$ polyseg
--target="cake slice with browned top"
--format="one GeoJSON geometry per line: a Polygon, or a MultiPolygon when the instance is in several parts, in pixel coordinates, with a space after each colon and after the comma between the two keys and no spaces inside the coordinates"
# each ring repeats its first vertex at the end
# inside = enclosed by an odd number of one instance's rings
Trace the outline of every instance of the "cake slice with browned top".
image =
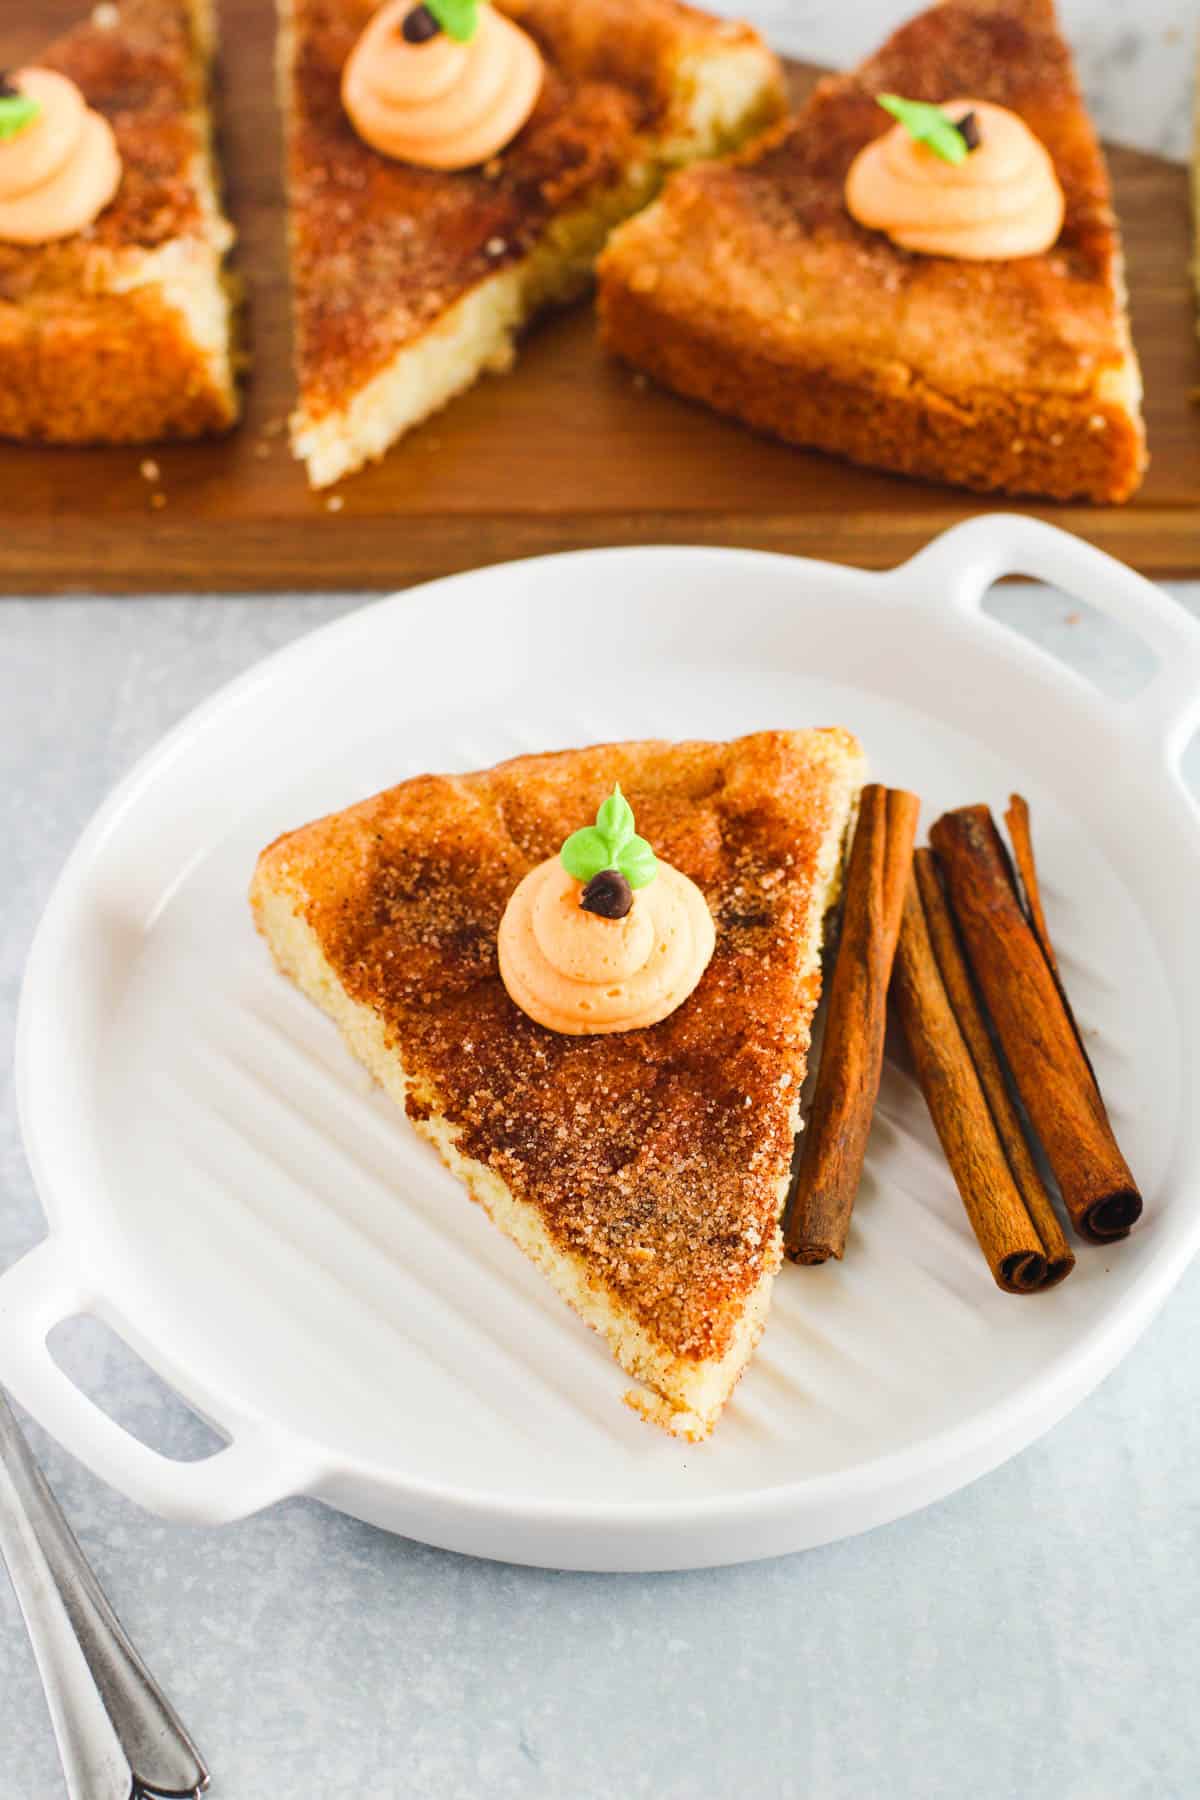
{"type": "MultiPolygon", "coordinates": [[[[0,205],[0,436],[65,444],[135,443],[206,434],[229,427],[238,415],[231,301],[223,264],[234,235],[221,210],[212,147],[208,88],[214,24],[209,0],[112,0],[39,56],[37,69],[49,71],[52,98],[63,92],[53,77],[66,76],[101,122],[96,135],[105,155],[119,158],[119,186],[91,223],[47,242],[4,241],[9,214],[26,230],[30,204],[23,188],[0,205]]],[[[78,152],[85,163],[97,155],[88,139],[78,152]]],[[[30,154],[31,167],[43,161],[43,144],[30,154]]]]}
{"type": "Polygon", "coordinates": [[[517,332],[539,310],[580,293],[611,227],[651,199],[668,168],[733,147],[781,113],[785,95],[779,65],[753,31],[671,0],[502,0],[499,9],[533,40],[545,66],[534,114],[508,147],[475,167],[428,169],[380,152],[358,136],[343,103],[342,72],[373,11],[368,0],[280,0],[299,405],[293,418],[293,444],[315,486],[327,485],[384,453],[405,431],[474,382],[483,371],[507,368],[517,332]]]}
{"type": "Polygon", "coordinates": [[[650,1418],[691,1439],[707,1435],[754,1348],[769,1304],[820,971],[823,920],[839,885],[843,844],[864,770],[861,750],[845,731],[766,732],[727,743],[629,743],[523,758],[463,777],[422,776],[279,839],[261,855],[251,891],[254,914],[280,968],[338,1023],[348,1043],[501,1228],[513,1238],[644,1388],[630,1399],[650,1418]],[[715,948],[694,992],[658,1024],[571,1036],[538,1024],[509,997],[498,963],[497,934],[514,889],[594,813],[617,781],[656,854],[697,885],[715,924],[715,948]]]}
{"type": "MultiPolygon", "coordinates": [[[[907,23],[855,73],[824,80],[796,119],[739,159],[675,176],[657,204],[614,236],[599,272],[602,333],[609,348],[674,389],[790,441],[832,451],[869,465],[984,490],[1115,502],[1137,489],[1145,462],[1139,374],[1126,315],[1121,247],[1103,155],[1083,104],[1051,0],[946,0],[907,23]],[[1008,109],[1048,151],[1066,211],[1057,240],[1035,254],[986,253],[994,260],[916,252],[857,222],[846,206],[847,175],[863,149],[897,127],[878,102],[883,94],[939,106],[957,95],[1008,109]]],[[[915,185],[899,203],[920,210],[925,192],[915,185]]],[[[962,202],[978,209],[985,195],[977,189],[962,202]]]]}

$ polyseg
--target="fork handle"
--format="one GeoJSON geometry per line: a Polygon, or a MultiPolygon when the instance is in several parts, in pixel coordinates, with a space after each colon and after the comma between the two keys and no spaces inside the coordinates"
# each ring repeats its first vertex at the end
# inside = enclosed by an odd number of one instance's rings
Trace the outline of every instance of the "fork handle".
{"type": "Polygon", "coordinates": [[[141,1797],[185,1797],[200,1794],[208,1784],[208,1771],[179,1719],[149,1673],[113,1611],[30,1452],[8,1403],[0,1392],[0,1553],[7,1565],[39,1666],[71,1800],[137,1800],[141,1797]]]}

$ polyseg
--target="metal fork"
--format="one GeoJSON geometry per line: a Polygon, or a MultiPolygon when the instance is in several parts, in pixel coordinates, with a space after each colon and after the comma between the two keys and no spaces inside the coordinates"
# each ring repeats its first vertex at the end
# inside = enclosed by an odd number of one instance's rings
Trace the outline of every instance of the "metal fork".
{"type": "Polygon", "coordinates": [[[209,1784],[208,1770],[169,1702],[155,1683],[113,1611],[35,1461],[4,1396],[0,1390],[0,1554],[7,1565],[39,1666],[71,1800],[183,1800],[201,1794],[209,1784]]]}

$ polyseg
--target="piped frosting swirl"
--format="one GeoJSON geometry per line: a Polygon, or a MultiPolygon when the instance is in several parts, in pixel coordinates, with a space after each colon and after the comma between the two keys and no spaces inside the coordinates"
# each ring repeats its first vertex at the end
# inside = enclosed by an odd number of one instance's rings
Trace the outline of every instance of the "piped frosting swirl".
{"type": "Polygon", "coordinates": [[[121,180],[121,160],[110,124],[103,116],[90,109],[73,81],[52,70],[31,66],[12,77],[12,85],[39,107],[36,116],[13,135],[0,142],[0,240],[21,245],[37,245],[72,235],[89,226],[114,198],[121,180]]]}
{"type": "Polygon", "coordinates": [[[528,120],[544,80],[541,55],[531,37],[487,3],[479,5],[477,29],[469,41],[459,41],[442,32],[415,44],[404,37],[402,26],[414,0],[387,0],[368,24],[345,65],[342,82],[342,101],[358,135],[383,155],[432,169],[459,170],[484,162],[504,148],[528,120]]]}
{"type": "Polygon", "coordinates": [[[715,928],[704,895],[688,877],[659,859],[655,880],[636,892],[631,910],[621,919],[602,918],[580,907],[582,887],[555,856],[538,865],[525,876],[511,896],[501,923],[498,942],[500,973],[512,1000],[537,1023],[565,1035],[618,1032],[652,1026],[678,1008],[698,985],[715,947],[715,928]]]}
{"type": "Polygon", "coordinates": [[[1054,245],[1062,228],[1065,203],[1051,157],[1042,143],[1018,115],[1003,107],[973,98],[946,101],[941,109],[953,120],[975,114],[979,144],[960,162],[950,163],[898,124],[860,150],[847,175],[845,197],[848,210],[861,225],[885,232],[899,247],[913,252],[972,260],[998,260],[1040,254],[1054,245]]]}

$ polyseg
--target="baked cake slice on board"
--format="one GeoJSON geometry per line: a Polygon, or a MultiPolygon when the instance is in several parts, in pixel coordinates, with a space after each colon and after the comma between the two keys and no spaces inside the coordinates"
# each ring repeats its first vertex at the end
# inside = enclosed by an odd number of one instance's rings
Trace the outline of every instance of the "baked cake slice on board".
{"type": "Polygon", "coordinates": [[[823,922],[840,884],[843,845],[863,775],[862,751],[847,732],[761,732],[730,743],[627,743],[518,759],[463,777],[422,776],[281,838],[261,854],[250,894],[256,920],[282,970],[339,1025],[347,1042],[480,1203],[643,1386],[629,1399],[648,1417],[689,1439],[707,1436],[762,1331],[781,1251],[779,1222],[787,1187],[820,973],[823,922]],[[511,1000],[498,967],[497,932],[516,886],[596,812],[617,781],[656,854],[699,887],[713,918],[716,945],[698,987],[659,1024],[600,1035],[566,1035],[538,1024],[511,1000]]]}
{"type": "Polygon", "coordinates": [[[454,170],[423,168],[382,154],[358,137],[342,102],[343,68],[373,11],[367,0],[281,0],[283,98],[287,122],[293,295],[299,404],[292,421],[293,446],[315,486],[328,485],[384,453],[404,432],[488,371],[510,365],[516,333],[536,312],[580,293],[611,227],[649,201],[669,167],[734,147],[780,115],[786,103],[780,67],[755,32],[672,0],[502,0],[501,9],[536,43],[546,70],[533,116],[509,146],[477,166],[454,170]]]}
{"type": "MultiPolygon", "coordinates": [[[[0,436],[68,444],[145,442],[206,434],[230,427],[238,413],[230,291],[223,264],[234,235],[221,210],[211,138],[209,75],[215,29],[210,0],[111,0],[41,54],[37,67],[70,79],[88,107],[112,128],[98,142],[114,144],[120,163],[119,187],[91,224],[44,243],[5,241],[6,205],[0,205],[0,436]]],[[[79,147],[84,162],[96,155],[89,139],[79,147]]]]}
{"type": "Polygon", "coordinates": [[[823,80],[799,116],[740,158],[673,177],[660,201],[613,237],[599,271],[602,333],[609,348],[667,385],[765,431],[881,468],[986,490],[1111,502],[1125,500],[1140,483],[1145,461],[1140,379],[1127,319],[1121,247],[1106,167],[1050,0],[946,0],[907,23],[855,73],[823,80]],[[848,171],[863,148],[896,126],[877,98],[881,93],[937,105],[965,95],[1016,113],[1048,150],[1066,206],[1060,235],[1043,252],[984,261],[907,250],[852,218],[844,199],[848,171]]]}

